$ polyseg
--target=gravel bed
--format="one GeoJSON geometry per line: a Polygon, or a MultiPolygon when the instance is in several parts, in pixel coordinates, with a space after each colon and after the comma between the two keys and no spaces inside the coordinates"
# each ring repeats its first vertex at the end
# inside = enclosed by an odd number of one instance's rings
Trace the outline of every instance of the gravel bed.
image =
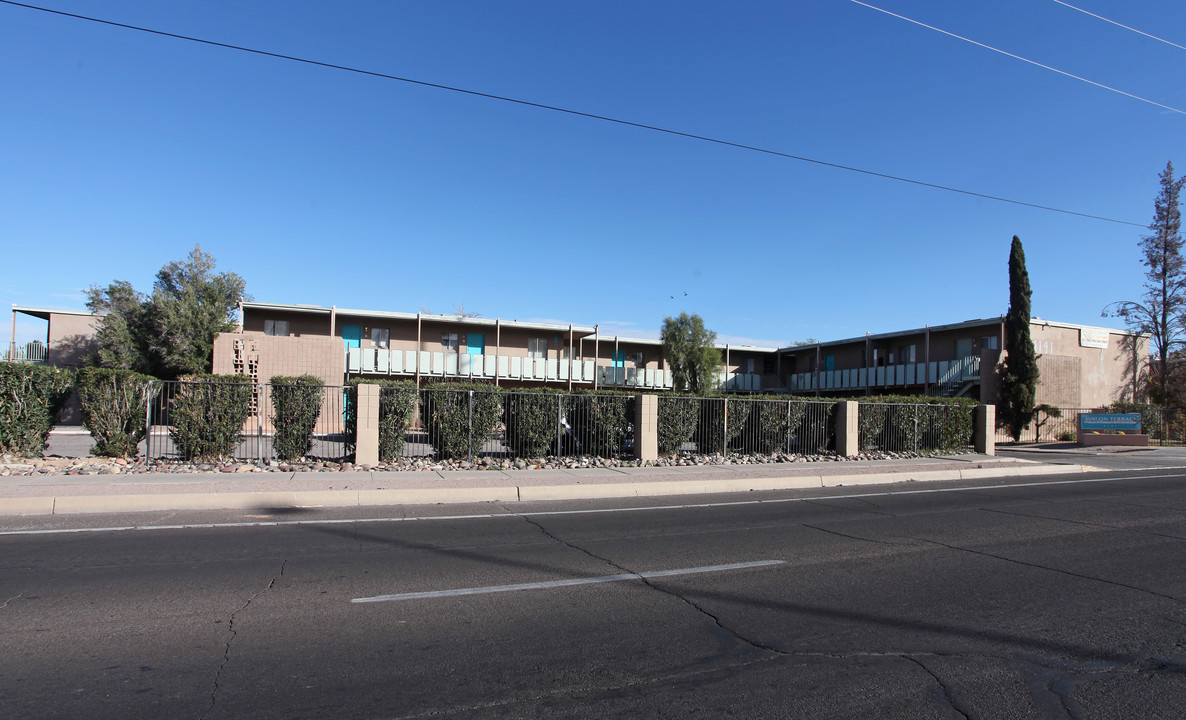
{"type": "Polygon", "coordinates": [[[683,453],[645,462],[633,459],[610,459],[584,456],[580,457],[514,458],[484,457],[471,462],[464,460],[440,460],[429,458],[401,458],[393,462],[374,465],[356,465],[348,461],[314,459],[286,462],[272,460],[260,462],[234,460],[206,463],[141,458],[129,459],[43,457],[39,458],[19,458],[8,455],[0,456],[0,477],[42,475],[89,475],[167,473],[332,472],[367,471],[411,471],[568,469],[634,467],[667,467],[721,465],[752,465],[790,463],[809,463],[928,458],[938,453],[892,452],[867,452],[856,456],[845,457],[830,453],[806,455],[782,453],[771,455],[732,454],[727,455],[683,453]]]}

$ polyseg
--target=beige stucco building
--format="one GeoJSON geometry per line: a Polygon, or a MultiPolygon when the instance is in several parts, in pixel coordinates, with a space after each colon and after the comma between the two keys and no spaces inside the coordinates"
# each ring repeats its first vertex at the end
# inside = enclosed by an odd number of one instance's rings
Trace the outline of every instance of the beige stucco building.
{"type": "MultiPolygon", "coordinates": [[[[673,383],[660,341],[603,334],[598,325],[559,324],[420,313],[363,310],[315,306],[244,302],[241,306],[241,327],[238,332],[221,334],[215,341],[214,372],[245,374],[264,382],[276,375],[312,374],[333,385],[353,377],[408,379],[420,382],[464,379],[511,387],[549,386],[561,389],[615,389],[670,390],[673,383]]],[[[720,344],[724,365],[719,375],[722,386],[737,392],[783,391],[777,372],[777,349],[720,344]]]]}
{"type": "MultiPolygon", "coordinates": [[[[817,395],[885,394],[892,393],[974,397],[987,404],[995,404],[998,390],[997,368],[1006,350],[1003,318],[998,317],[846,339],[779,350],[782,364],[788,368],[786,380],[790,392],[817,395]]],[[[1141,396],[1141,383],[1149,352],[1148,337],[1120,330],[1035,319],[1029,324],[1041,374],[1036,401],[1064,408],[1094,408],[1141,396]]]]}

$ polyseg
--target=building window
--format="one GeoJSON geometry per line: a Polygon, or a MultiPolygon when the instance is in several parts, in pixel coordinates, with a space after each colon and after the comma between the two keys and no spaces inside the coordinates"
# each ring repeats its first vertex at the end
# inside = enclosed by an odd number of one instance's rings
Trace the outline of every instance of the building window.
{"type": "Polygon", "coordinates": [[[385,328],[371,328],[371,341],[373,347],[385,349],[389,347],[389,330],[385,328]]]}
{"type": "Polygon", "coordinates": [[[903,345],[898,347],[898,362],[908,364],[917,362],[916,358],[917,354],[917,347],[914,343],[909,345],[903,345]]]}
{"type": "Polygon", "coordinates": [[[532,359],[536,359],[547,360],[547,348],[548,346],[546,338],[528,338],[528,357],[532,359]]]}
{"type": "Polygon", "coordinates": [[[289,336],[289,322],[286,320],[272,320],[268,319],[264,321],[264,327],[265,335],[272,336],[289,336]]]}
{"type": "Polygon", "coordinates": [[[632,364],[632,367],[637,368],[645,368],[644,356],[642,352],[636,352],[628,354],[628,357],[632,364]]]}
{"type": "Polygon", "coordinates": [[[458,333],[441,332],[441,342],[442,350],[449,352],[457,352],[459,346],[458,343],[458,333]]]}
{"type": "Polygon", "coordinates": [[[999,338],[996,336],[986,336],[981,338],[981,348],[994,350],[998,349],[999,338]]]}

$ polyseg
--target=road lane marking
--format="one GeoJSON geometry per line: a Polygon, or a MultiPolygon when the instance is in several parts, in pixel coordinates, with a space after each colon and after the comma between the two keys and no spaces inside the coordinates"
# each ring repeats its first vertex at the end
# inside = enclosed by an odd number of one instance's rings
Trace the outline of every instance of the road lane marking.
{"type": "Polygon", "coordinates": [[[0,536],[47,535],[105,532],[272,527],[292,526],[475,520],[482,519],[536,517],[688,509],[702,509],[790,503],[811,501],[900,496],[1042,487],[1052,485],[1068,485],[1154,479],[1169,479],[1180,478],[1182,474],[1140,476],[1030,482],[1000,485],[921,489],[788,498],[761,499],[708,503],[547,511],[488,513],[457,515],[372,518],[354,518],[175,524],[167,525],[136,525],[83,528],[71,528],[0,531],[0,536]]]}
{"type": "Polygon", "coordinates": [[[368,603],[437,598],[555,588],[676,576],[726,571],[784,564],[782,560],[758,561],[699,567],[634,573],[626,573],[604,576],[540,582],[404,593],[357,598],[352,599],[350,603],[368,603]]]}

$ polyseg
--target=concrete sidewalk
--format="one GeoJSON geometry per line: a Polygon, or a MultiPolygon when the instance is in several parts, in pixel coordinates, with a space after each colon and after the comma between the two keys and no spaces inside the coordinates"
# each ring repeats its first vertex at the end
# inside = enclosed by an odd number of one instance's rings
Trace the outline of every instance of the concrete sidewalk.
{"type": "Polygon", "coordinates": [[[699,494],[812,488],[917,481],[961,480],[1075,473],[1096,469],[1078,464],[1051,464],[982,455],[961,455],[926,459],[665,467],[559,470],[400,472],[300,472],[233,475],[222,473],[50,476],[13,476],[0,479],[0,515],[35,515],[293,507],[344,507],[486,502],[513,502],[699,494]]]}

